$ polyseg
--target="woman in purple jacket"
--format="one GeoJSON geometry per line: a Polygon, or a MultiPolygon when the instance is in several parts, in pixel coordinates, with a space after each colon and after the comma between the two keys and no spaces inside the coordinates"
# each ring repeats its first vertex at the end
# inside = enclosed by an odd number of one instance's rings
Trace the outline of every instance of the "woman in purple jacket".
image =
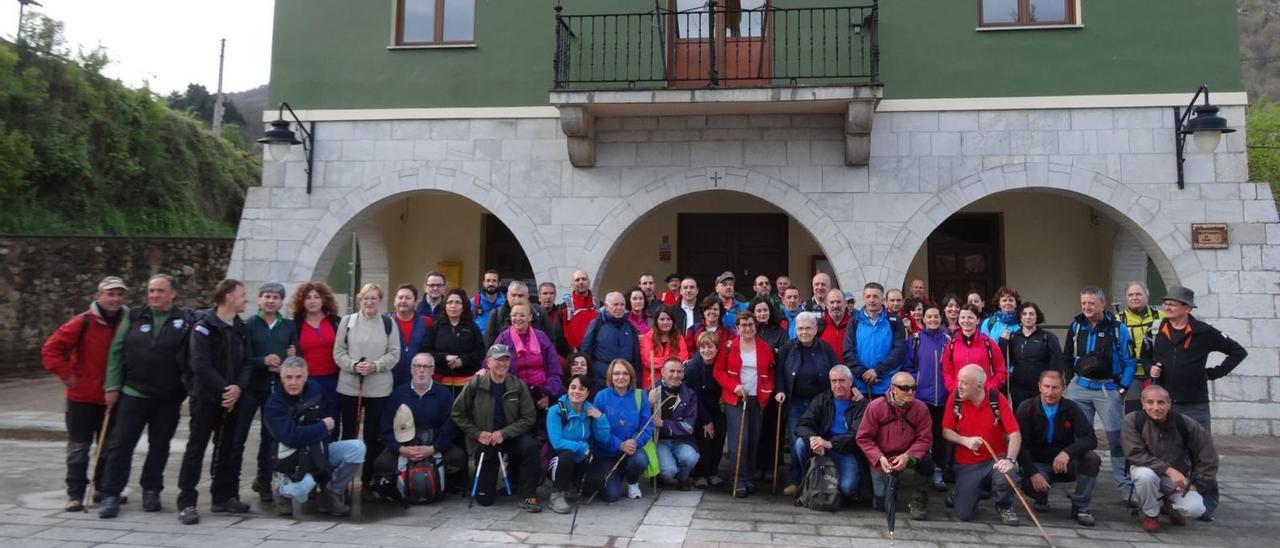
{"type": "Polygon", "coordinates": [[[941,433],[943,414],[946,410],[948,394],[944,384],[941,370],[943,352],[950,339],[949,331],[943,324],[942,310],[937,303],[925,304],[922,330],[911,336],[908,342],[908,360],[905,369],[916,377],[917,387],[916,399],[925,403],[933,420],[933,445],[932,454],[935,465],[932,480],[935,490],[944,491],[946,487],[943,478],[943,467],[949,467],[951,444],[944,440],[941,433]]]}

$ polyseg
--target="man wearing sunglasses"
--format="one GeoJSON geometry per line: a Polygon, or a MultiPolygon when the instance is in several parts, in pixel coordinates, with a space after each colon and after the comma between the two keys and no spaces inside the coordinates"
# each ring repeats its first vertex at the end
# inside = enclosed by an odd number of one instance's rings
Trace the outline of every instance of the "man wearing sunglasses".
{"type": "Polygon", "coordinates": [[[1096,523],[1090,511],[1090,503],[1102,460],[1096,452],[1097,441],[1090,418],[1077,403],[1063,397],[1064,381],[1060,372],[1046,369],[1040,376],[1038,387],[1040,397],[1024,401],[1019,407],[1016,415],[1020,430],[1023,434],[1023,443],[1017,458],[1026,478],[1023,482],[1023,489],[1031,496],[1038,510],[1047,511],[1049,490],[1055,482],[1076,482],[1075,490],[1071,495],[1071,515],[1080,525],[1091,527],[1096,523]]]}
{"type": "Polygon", "coordinates": [[[886,396],[870,403],[857,433],[856,441],[870,463],[873,492],[873,507],[882,511],[885,506],[886,486],[890,475],[912,484],[912,495],[907,507],[912,520],[926,520],[927,495],[934,466],[930,456],[932,444],[932,419],[927,407],[915,398],[917,383],[910,373],[901,371],[893,375],[886,396]]]}

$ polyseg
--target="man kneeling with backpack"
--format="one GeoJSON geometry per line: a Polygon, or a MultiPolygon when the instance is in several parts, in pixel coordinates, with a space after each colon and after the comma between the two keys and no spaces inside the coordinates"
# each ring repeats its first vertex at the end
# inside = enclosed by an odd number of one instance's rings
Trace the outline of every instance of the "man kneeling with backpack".
{"type": "Polygon", "coordinates": [[[867,407],[867,400],[852,386],[852,373],[846,365],[834,365],[828,373],[831,390],[814,397],[796,427],[793,455],[799,462],[810,462],[798,504],[812,509],[833,511],[841,505],[850,503],[858,491],[860,477],[859,450],[855,438],[867,407]],[[823,469],[828,469],[833,463],[837,471],[839,496],[822,487],[827,481],[823,469]]]}
{"type": "Polygon", "coordinates": [[[930,454],[932,443],[932,420],[929,411],[923,403],[915,399],[916,381],[909,372],[901,371],[893,375],[887,393],[869,405],[857,434],[857,443],[870,462],[874,493],[873,508],[884,509],[886,503],[888,476],[914,480],[914,491],[907,507],[912,520],[926,520],[927,494],[934,466],[930,454]]]}
{"type": "Polygon", "coordinates": [[[336,420],[327,414],[329,407],[324,392],[318,383],[308,380],[307,362],[299,357],[289,357],[280,364],[280,381],[265,406],[267,428],[278,443],[275,470],[282,476],[274,502],[279,515],[292,515],[292,500],[305,503],[315,486],[324,485],[318,506],[333,516],[350,515],[351,509],[342,499],[364,461],[365,447],[362,441],[353,439],[327,443],[336,420]]]}
{"type": "Polygon", "coordinates": [[[381,437],[386,449],[375,459],[375,492],[384,497],[407,504],[433,503],[442,496],[447,487],[459,488],[464,484],[463,471],[466,465],[465,451],[454,443],[457,430],[451,418],[453,398],[449,388],[433,383],[435,364],[431,353],[418,353],[412,358],[410,367],[411,381],[395,388],[390,395],[381,418],[381,437]]]}

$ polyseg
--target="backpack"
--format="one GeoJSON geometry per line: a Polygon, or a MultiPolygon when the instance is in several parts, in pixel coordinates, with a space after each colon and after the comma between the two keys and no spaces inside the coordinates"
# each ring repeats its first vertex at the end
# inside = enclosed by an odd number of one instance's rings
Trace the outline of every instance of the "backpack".
{"type": "Polygon", "coordinates": [[[800,496],[796,500],[795,504],[815,511],[834,512],[840,507],[839,472],[834,460],[824,455],[815,455],[810,460],[803,482],[800,496]]]}
{"type": "MultiPolygon", "coordinates": [[[[999,425],[1001,421],[1001,413],[999,403],[999,391],[996,389],[988,389],[988,402],[994,417],[994,424],[999,425]]],[[[962,419],[962,404],[964,400],[957,396],[954,398],[953,413],[956,419],[957,423],[962,419]]]]}
{"type": "Polygon", "coordinates": [[[395,483],[396,495],[393,499],[399,499],[404,505],[415,504],[427,504],[439,500],[443,495],[445,487],[444,480],[443,459],[434,457],[418,461],[408,462],[404,470],[397,474],[395,483]]]}

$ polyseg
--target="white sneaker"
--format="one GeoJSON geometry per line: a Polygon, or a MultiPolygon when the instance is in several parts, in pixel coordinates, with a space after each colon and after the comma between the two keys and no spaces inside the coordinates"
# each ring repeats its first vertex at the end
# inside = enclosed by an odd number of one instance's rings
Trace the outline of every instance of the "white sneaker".
{"type": "Polygon", "coordinates": [[[628,498],[634,499],[638,499],[642,498],[642,493],[640,487],[637,483],[628,484],[628,498]]]}

